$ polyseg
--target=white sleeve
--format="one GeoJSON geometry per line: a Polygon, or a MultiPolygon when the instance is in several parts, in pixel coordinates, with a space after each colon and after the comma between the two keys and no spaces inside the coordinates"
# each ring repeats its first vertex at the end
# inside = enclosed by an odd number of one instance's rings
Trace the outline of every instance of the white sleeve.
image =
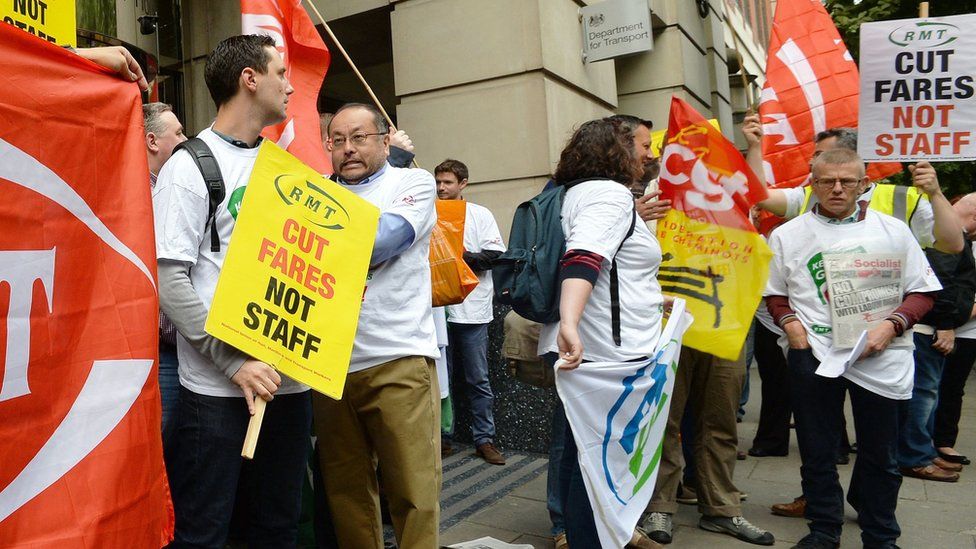
{"type": "Polygon", "coordinates": [[[627,234],[635,215],[633,195],[620,184],[609,182],[601,182],[598,189],[589,186],[578,191],[584,193],[575,204],[568,220],[569,229],[566,236],[566,250],[584,250],[598,254],[608,261],[614,256],[627,234]]]}
{"type": "Polygon", "coordinates": [[[415,242],[428,237],[436,221],[435,201],[436,197],[436,184],[434,178],[430,173],[420,169],[399,169],[401,173],[398,190],[390,206],[381,212],[398,215],[408,222],[415,232],[415,242]]]}
{"type": "Polygon", "coordinates": [[[769,266],[769,275],[765,291],[763,292],[764,297],[773,295],[788,296],[788,291],[787,276],[783,254],[783,245],[778,233],[774,231],[769,240],[769,246],[773,253],[769,266]]]}
{"type": "Polygon", "coordinates": [[[941,290],[942,286],[930,265],[926,256],[919,244],[915,240],[914,235],[906,230],[902,236],[906,245],[906,263],[904,273],[904,293],[918,292],[923,293],[941,290]]]}
{"type": "Polygon", "coordinates": [[[161,170],[153,194],[154,223],[156,242],[157,258],[185,262],[192,265],[196,263],[200,247],[206,228],[209,203],[209,199],[205,183],[199,169],[186,151],[178,151],[166,163],[161,170]]]}
{"type": "Polygon", "coordinates": [[[910,220],[911,231],[921,247],[924,248],[932,247],[935,242],[934,229],[934,213],[930,201],[923,197],[919,201],[915,210],[910,220]]]}
{"type": "Polygon", "coordinates": [[[782,189],[783,194],[787,204],[784,218],[788,220],[797,217],[803,212],[801,211],[806,195],[805,187],[794,187],[790,188],[782,189]]]}

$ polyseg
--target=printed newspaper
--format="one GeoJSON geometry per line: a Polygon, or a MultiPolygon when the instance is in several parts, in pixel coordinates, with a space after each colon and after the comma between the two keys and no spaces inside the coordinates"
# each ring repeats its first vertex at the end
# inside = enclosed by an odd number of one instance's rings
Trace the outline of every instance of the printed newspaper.
{"type": "MultiPolygon", "coordinates": [[[[832,336],[834,349],[853,348],[863,331],[872,329],[892,313],[902,302],[904,293],[903,270],[906,258],[904,254],[860,253],[856,254],[845,253],[841,254],[824,254],[824,267],[826,272],[832,321],[832,336]]],[[[892,343],[902,343],[897,340],[892,343]]]]}

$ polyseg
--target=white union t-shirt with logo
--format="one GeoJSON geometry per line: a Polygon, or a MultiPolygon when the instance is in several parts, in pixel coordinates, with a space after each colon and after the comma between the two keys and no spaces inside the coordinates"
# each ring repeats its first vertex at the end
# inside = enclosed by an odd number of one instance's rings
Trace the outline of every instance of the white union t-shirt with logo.
{"type": "MultiPolygon", "coordinates": [[[[636,220],[633,233],[624,240],[635,216],[633,195],[625,186],[609,180],[592,180],[575,185],[566,192],[562,210],[562,224],[567,250],[584,250],[601,255],[604,260],[594,288],[585,306],[578,328],[583,347],[583,359],[592,362],[620,362],[652,356],[661,332],[663,296],[656,276],[662,260],[662,250],[656,238],[644,223],[636,220]],[[609,277],[612,259],[616,253],[620,307],[620,346],[615,345],[612,335],[609,277]]],[[[539,353],[558,352],[557,342],[559,322],[543,325],[540,336],[539,353]]]]}
{"type": "MultiPolygon", "coordinates": [[[[820,361],[826,357],[832,345],[831,318],[823,260],[823,253],[878,253],[905,254],[906,262],[903,272],[905,293],[921,293],[939,291],[941,286],[916,239],[905,223],[887,215],[868,210],[862,222],[833,225],[817,214],[808,212],[784,224],[772,232],[769,243],[774,255],[765,294],[787,296],[791,306],[805,330],[814,356],[820,361]]],[[[904,347],[891,346],[879,355],[862,359],[853,364],[843,375],[855,384],[886,398],[903,400],[911,398],[914,376],[913,347],[909,336],[904,347]]]]}
{"type": "MultiPolygon", "coordinates": [[[[209,197],[206,185],[198,168],[188,152],[179,150],[163,165],[153,193],[157,255],[158,259],[184,262],[190,264],[190,281],[197,295],[208,309],[212,303],[217,282],[236,221],[236,216],[260,148],[241,148],[228,143],[209,128],[197,134],[211,149],[219,165],[225,186],[225,198],[216,210],[215,221],[220,241],[220,252],[211,251],[211,230],[207,224],[209,197]]],[[[179,333],[177,343],[180,383],[197,394],[220,397],[242,397],[241,390],[216,368],[212,362],[194,349],[179,333]]],[[[305,391],[308,387],[282,374],[282,383],[276,394],[290,394],[305,391]]]]}
{"type": "MultiPolygon", "coordinates": [[[[467,201],[463,237],[463,244],[465,251],[476,253],[491,250],[502,252],[506,249],[496,222],[489,209],[467,201]]],[[[480,282],[461,304],[446,306],[448,322],[462,324],[482,324],[491,322],[493,315],[492,303],[493,295],[493,283],[491,270],[476,273],[480,282]]]]}

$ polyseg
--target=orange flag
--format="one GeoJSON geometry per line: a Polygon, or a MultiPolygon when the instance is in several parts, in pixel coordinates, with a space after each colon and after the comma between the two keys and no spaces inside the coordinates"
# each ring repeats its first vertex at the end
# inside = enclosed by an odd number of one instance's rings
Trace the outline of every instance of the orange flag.
{"type": "MultiPolygon", "coordinates": [[[[809,174],[808,164],[813,154],[815,134],[827,129],[841,127],[856,127],[858,122],[859,80],[857,67],[820,0],[779,0],[776,7],[767,58],[766,77],[759,109],[764,128],[763,147],[767,185],[778,187],[794,187],[804,184],[809,174]]],[[[869,165],[869,174],[876,180],[901,171],[899,162],[869,165]]]]}
{"type": "Polygon", "coordinates": [[[156,363],[158,351],[158,306],[150,188],[139,89],[75,54],[8,25],[0,24],[0,55],[5,61],[0,76],[0,341],[0,547],[60,548],[64,547],[119,548],[162,546],[172,538],[173,521],[162,454],[161,410],[156,363]]]}
{"type": "Polygon", "coordinates": [[[673,209],[658,224],[658,236],[664,255],[658,278],[665,293],[685,298],[688,311],[696,318],[685,336],[684,345],[730,360],[738,358],[765,286],[771,252],[750,221],[749,210],[752,205],[767,198],[767,192],[734,145],[683,100],[672,97],[667,143],[661,157],[660,198],[673,200],[673,209]]]}
{"type": "Polygon", "coordinates": [[[321,137],[319,115],[317,108],[318,95],[331,60],[330,53],[299,0],[241,0],[243,34],[258,34],[272,36],[287,66],[287,77],[295,90],[289,100],[286,120],[278,125],[265,128],[261,135],[270,139],[320,173],[332,174],[331,158],[326,154],[321,137]]]}

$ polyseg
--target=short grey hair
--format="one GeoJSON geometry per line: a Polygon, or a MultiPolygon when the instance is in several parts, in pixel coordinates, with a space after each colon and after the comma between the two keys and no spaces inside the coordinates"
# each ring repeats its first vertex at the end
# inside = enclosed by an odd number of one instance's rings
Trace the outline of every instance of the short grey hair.
{"type": "Polygon", "coordinates": [[[173,112],[172,106],[168,104],[159,102],[152,102],[142,105],[144,120],[145,132],[157,134],[162,133],[166,129],[161,119],[161,115],[166,112],[173,112]]]}
{"type": "Polygon", "coordinates": [[[857,152],[846,148],[836,148],[824,152],[817,156],[814,160],[811,167],[811,172],[822,166],[830,166],[854,164],[858,165],[859,169],[859,177],[865,177],[865,168],[864,161],[857,152]]]}
{"type": "Polygon", "coordinates": [[[830,138],[836,138],[836,146],[856,152],[857,148],[858,135],[856,129],[847,127],[839,127],[837,128],[831,128],[818,133],[815,138],[815,144],[830,138]]]}

